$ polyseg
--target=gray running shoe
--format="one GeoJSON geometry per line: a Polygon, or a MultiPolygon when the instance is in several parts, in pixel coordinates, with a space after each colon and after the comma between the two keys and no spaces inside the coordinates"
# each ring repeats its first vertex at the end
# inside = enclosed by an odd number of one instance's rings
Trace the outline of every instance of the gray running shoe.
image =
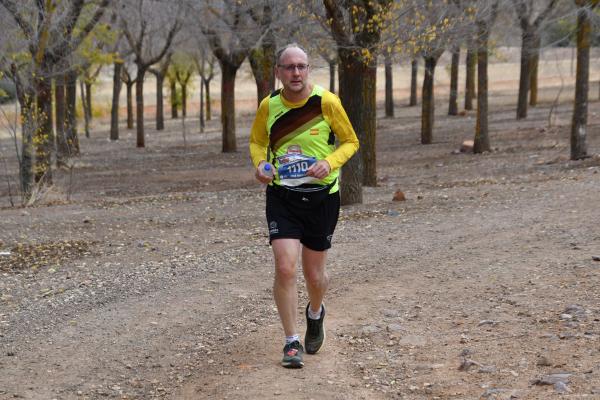
{"type": "Polygon", "coordinates": [[[304,365],[302,357],[304,350],[302,346],[299,341],[295,341],[285,345],[283,351],[284,355],[281,363],[283,367],[288,368],[302,368],[304,365]]]}
{"type": "Polygon", "coordinates": [[[325,311],[325,307],[326,306],[322,305],[321,315],[319,320],[314,320],[309,318],[308,312],[310,304],[306,308],[307,329],[305,337],[305,341],[306,351],[309,354],[314,354],[318,352],[322,346],[325,339],[325,330],[324,325],[325,311]]]}

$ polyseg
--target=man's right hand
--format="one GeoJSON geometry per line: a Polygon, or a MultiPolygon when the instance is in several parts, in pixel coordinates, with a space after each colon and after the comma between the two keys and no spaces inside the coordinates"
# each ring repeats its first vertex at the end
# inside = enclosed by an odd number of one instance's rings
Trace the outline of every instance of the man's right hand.
{"type": "Polygon", "coordinates": [[[263,160],[264,161],[261,161],[256,169],[255,176],[258,181],[264,184],[268,184],[272,181],[274,177],[270,175],[265,175],[263,172],[263,165],[267,162],[263,160]]]}

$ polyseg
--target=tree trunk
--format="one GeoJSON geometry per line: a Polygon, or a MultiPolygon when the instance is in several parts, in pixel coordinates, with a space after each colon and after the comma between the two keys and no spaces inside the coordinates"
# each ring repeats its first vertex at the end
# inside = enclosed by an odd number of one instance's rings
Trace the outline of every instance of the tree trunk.
{"type": "Polygon", "coordinates": [[[258,104],[274,90],[275,79],[274,74],[275,46],[264,44],[260,49],[251,49],[249,56],[249,61],[251,66],[257,89],[257,102],[258,104]]]}
{"type": "Polygon", "coordinates": [[[65,165],[68,158],[68,149],[65,125],[66,110],[65,89],[65,76],[58,76],[55,81],[55,117],[56,119],[55,123],[56,129],[55,128],[57,152],[56,163],[57,167],[61,167],[65,165]]]}
{"type": "Polygon", "coordinates": [[[165,125],[164,124],[164,103],[163,94],[164,76],[159,73],[155,74],[156,78],[157,105],[156,112],[156,130],[164,130],[165,125]]]}
{"type": "Polygon", "coordinates": [[[458,107],[457,103],[458,93],[458,80],[459,74],[460,52],[460,46],[455,46],[452,50],[451,67],[450,80],[450,91],[449,104],[448,115],[458,115],[458,107]]]}
{"type": "Polygon", "coordinates": [[[236,142],[235,119],[235,78],[239,67],[220,61],[221,71],[222,71],[221,94],[221,111],[222,133],[222,152],[233,152],[237,151],[236,142]]]}
{"type": "Polygon", "coordinates": [[[329,91],[333,93],[335,93],[335,79],[336,61],[328,61],[329,69],[329,91]]]}
{"type": "Polygon", "coordinates": [[[80,81],[80,94],[84,117],[84,130],[86,138],[90,138],[89,121],[90,123],[89,117],[90,113],[88,109],[87,92],[85,85],[81,79],[80,81]]]}
{"type": "Polygon", "coordinates": [[[199,77],[200,81],[200,109],[199,118],[200,128],[200,132],[203,133],[205,128],[204,97],[204,85],[202,77],[201,76],[199,77]]]}
{"type": "Polygon", "coordinates": [[[424,57],[425,65],[425,69],[422,92],[422,105],[421,128],[421,144],[431,144],[433,140],[433,131],[435,107],[434,94],[434,75],[438,57],[430,56],[424,57]]]}
{"type": "Polygon", "coordinates": [[[34,108],[34,94],[24,90],[19,79],[15,77],[17,84],[17,95],[21,109],[20,111],[22,122],[21,155],[19,162],[19,169],[21,189],[24,199],[29,199],[32,191],[33,179],[33,168],[34,156],[33,139],[35,127],[33,106],[34,108]]]}
{"type": "Polygon", "coordinates": [[[145,77],[145,70],[138,65],[138,71],[136,81],[136,146],[139,147],[145,147],[144,117],[144,104],[143,89],[145,77]]]}
{"type": "Polygon", "coordinates": [[[532,33],[528,30],[523,30],[522,35],[522,40],[520,66],[520,74],[517,109],[516,114],[516,119],[522,119],[527,117],[528,99],[529,87],[530,83],[532,42],[532,33]]]}
{"type": "Polygon", "coordinates": [[[487,26],[480,26],[478,35],[477,70],[477,113],[476,128],[473,151],[475,153],[482,153],[486,151],[490,151],[490,143],[488,129],[488,77],[487,73],[488,61],[488,43],[489,31],[487,26]]]}
{"type": "Polygon", "coordinates": [[[384,63],[385,67],[385,117],[394,117],[394,112],[393,89],[393,78],[392,61],[390,55],[386,54],[384,63]]]}
{"type": "Polygon", "coordinates": [[[205,89],[205,93],[206,113],[206,121],[210,121],[212,118],[212,113],[210,89],[210,80],[204,80],[205,89]]]}
{"type": "Polygon", "coordinates": [[[376,186],[377,182],[375,145],[376,147],[376,100],[375,96],[376,78],[376,66],[369,65],[354,55],[350,49],[338,48],[339,62],[338,72],[339,82],[339,91],[340,97],[353,127],[356,132],[361,145],[359,152],[342,167],[342,189],[341,194],[342,204],[363,203],[362,186],[376,186]]]}
{"type": "Polygon", "coordinates": [[[177,83],[175,79],[169,79],[170,89],[171,117],[173,119],[177,119],[178,117],[178,109],[177,88],[177,83]]]}
{"type": "Polygon", "coordinates": [[[275,74],[274,74],[276,50],[276,40],[271,26],[273,18],[272,11],[271,2],[263,2],[263,14],[260,23],[260,27],[265,33],[262,39],[262,44],[260,48],[251,49],[248,55],[250,63],[257,87],[257,105],[273,91],[275,86],[275,74]]]}
{"type": "Polygon", "coordinates": [[[581,7],[578,9],[577,22],[577,56],[576,77],[574,106],[570,139],[571,152],[571,159],[574,160],[582,159],[587,157],[587,119],[589,80],[590,42],[590,37],[591,25],[587,9],[581,7]]]}
{"type": "Polygon", "coordinates": [[[66,130],[67,144],[69,148],[68,153],[69,156],[78,156],[80,153],[79,139],[77,129],[77,117],[76,113],[77,91],[77,72],[67,72],[66,91],[66,121],[65,128],[66,130]]]}
{"type": "Polygon", "coordinates": [[[187,82],[183,83],[185,84],[181,84],[182,96],[182,115],[183,117],[187,117],[187,82]]]}
{"type": "Polygon", "coordinates": [[[126,83],[127,110],[127,129],[133,129],[134,127],[133,104],[133,86],[135,83],[135,81],[131,81],[126,83]]]}
{"type": "Polygon", "coordinates": [[[110,136],[110,140],[115,141],[119,139],[119,113],[120,93],[122,86],[121,74],[122,68],[122,64],[119,62],[114,63],[113,87],[113,91],[111,109],[111,117],[110,136]]]}
{"type": "MultiPolygon", "coordinates": [[[[92,105],[92,84],[88,82],[85,82],[85,87],[86,95],[85,97],[87,106],[86,108],[88,112],[88,121],[91,122],[93,118],[92,105]]],[[[87,131],[86,133],[86,137],[90,137],[87,131]]]]}
{"type": "Polygon", "coordinates": [[[46,184],[52,184],[52,172],[51,163],[54,144],[53,125],[52,94],[51,80],[40,76],[36,81],[36,91],[37,105],[35,135],[34,139],[35,147],[35,161],[34,174],[35,182],[46,184]]]}
{"type": "MultiPolygon", "coordinates": [[[[365,133],[360,132],[360,127],[364,125],[364,119],[361,113],[353,112],[360,107],[360,102],[355,95],[357,87],[357,79],[354,79],[353,75],[356,69],[352,64],[353,62],[358,64],[361,62],[353,59],[351,54],[346,55],[350,51],[345,49],[339,49],[339,62],[338,72],[339,94],[341,101],[358,136],[365,133]]],[[[362,181],[363,171],[362,155],[363,149],[361,148],[355,155],[342,166],[340,177],[340,193],[342,205],[359,204],[363,202],[363,196],[362,181]]]]}
{"type": "Polygon", "coordinates": [[[530,72],[529,97],[529,105],[533,107],[537,106],[538,92],[538,76],[539,56],[541,40],[539,34],[535,34],[532,40],[532,47],[530,57],[530,64],[529,68],[530,72]]]}
{"type": "Polygon", "coordinates": [[[418,59],[413,59],[411,63],[411,84],[410,95],[409,106],[413,106],[417,105],[417,89],[418,67],[418,59]]]}
{"type": "Polygon", "coordinates": [[[465,92],[465,110],[473,110],[473,100],[475,96],[475,78],[476,74],[477,54],[475,49],[468,48],[466,58],[466,69],[465,92]]]}
{"type": "Polygon", "coordinates": [[[187,115],[183,114],[181,120],[182,130],[183,142],[185,148],[187,145],[186,125],[186,116],[187,115]]]}

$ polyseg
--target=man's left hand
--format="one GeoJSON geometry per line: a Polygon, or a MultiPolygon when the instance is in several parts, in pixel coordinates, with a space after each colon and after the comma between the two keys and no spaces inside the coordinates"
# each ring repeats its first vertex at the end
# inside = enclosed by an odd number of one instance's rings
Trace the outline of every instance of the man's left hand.
{"type": "Polygon", "coordinates": [[[329,164],[326,160],[319,160],[308,169],[306,175],[314,177],[320,180],[323,179],[329,175],[331,171],[331,168],[329,164]]]}

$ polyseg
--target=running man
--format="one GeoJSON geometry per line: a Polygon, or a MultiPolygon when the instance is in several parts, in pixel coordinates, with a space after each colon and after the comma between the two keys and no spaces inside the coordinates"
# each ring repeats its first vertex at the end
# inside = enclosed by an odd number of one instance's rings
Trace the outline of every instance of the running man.
{"type": "Polygon", "coordinates": [[[358,139],[338,97],[320,86],[309,84],[308,77],[310,68],[306,52],[294,42],[277,51],[275,73],[283,88],[275,91],[261,102],[251,130],[249,147],[252,161],[256,169],[256,179],[267,186],[266,197],[266,214],[270,240],[275,262],[274,297],[285,335],[282,364],[285,368],[300,368],[304,365],[303,358],[304,349],[301,343],[297,323],[298,300],[296,278],[296,270],[300,256],[309,299],[306,309],[307,326],[304,342],[308,354],[317,354],[325,339],[324,319],[326,314],[323,300],[329,281],[325,267],[326,257],[338,219],[340,204],[338,175],[340,167],[354,155],[359,147],[358,139]],[[336,137],[340,143],[336,148],[336,137]]]}

